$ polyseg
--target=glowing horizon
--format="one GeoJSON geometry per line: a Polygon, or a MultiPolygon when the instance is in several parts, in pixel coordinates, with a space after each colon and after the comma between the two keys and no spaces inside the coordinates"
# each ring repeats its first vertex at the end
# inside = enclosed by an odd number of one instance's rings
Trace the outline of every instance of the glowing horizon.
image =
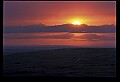
{"type": "Polygon", "coordinates": [[[115,34],[116,30],[116,1],[105,1],[107,2],[102,1],[100,2],[88,1],[82,2],[84,1],[64,1],[53,1],[55,2],[49,1],[50,2],[42,1],[26,1],[28,2],[20,1],[4,1],[3,4],[3,18],[4,38],[4,45],[54,45],[62,45],[83,46],[87,46],[91,47],[94,46],[111,47],[115,47],[116,41],[115,37],[116,38],[115,34]],[[37,27],[33,25],[42,25],[39,27],[37,27]],[[16,26],[11,28],[9,26],[16,26]],[[33,26],[28,26],[31,25],[33,26]],[[4,27],[7,26],[9,27],[4,27]],[[56,28],[59,27],[61,28],[56,28]]]}

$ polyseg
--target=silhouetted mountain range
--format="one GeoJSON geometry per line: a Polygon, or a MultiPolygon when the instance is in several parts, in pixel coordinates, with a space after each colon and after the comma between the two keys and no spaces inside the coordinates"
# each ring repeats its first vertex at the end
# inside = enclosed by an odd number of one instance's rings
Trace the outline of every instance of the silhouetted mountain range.
{"type": "Polygon", "coordinates": [[[51,26],[47,26],[43,24],[38,24],[40,25],[35,25],[21,26],[8,26],[4,27],[4,33],[31,33],[46,32],[63,32],[78,33],[112,33],[116,32],[116,26],[114,25],[108,25],[94,26],[89,26],[85,24],[77,25],[70,24],[66,24],[51,26]]]}

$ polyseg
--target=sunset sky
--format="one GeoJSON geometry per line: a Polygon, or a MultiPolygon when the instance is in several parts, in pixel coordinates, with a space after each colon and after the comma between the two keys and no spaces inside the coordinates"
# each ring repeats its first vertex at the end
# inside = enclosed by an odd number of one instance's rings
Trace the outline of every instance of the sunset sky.
{"type": "Polygon", "coordinates": [[[4,1],[3,8],[3,15],[4,41],[4,45],[17,45],[17,46],[21,45],[25,46],[26,45],[33,45],[31,46],[38,45],[63,45],[72,46],[93,47],[116,47],[116,19],[116,2],[114,1],[95,1],[83,1],[85,2],[77,1],[32,1],[4,1]],[[44,24],[46,25],[38,26],[34,26],[37,24],[44,24]],[[88,24],[85,27],[84,24],[88,24]],[[73,24],[72,26],[68,24],[73,24]],[[31,25],[33,26],[28,26],[31,25]],[[9,27],[12,26],[14,27],[9,27]],[[84,32],[86,33],[81,33],[84,32]]]}
{"type": "Polygon", "coordinates": [[[38,24],[41,23],[48,25],[56,25],[68,23],[71,23],[76,20],[81,21],[79,22],[84,23],[90,25],[96,25],[111,24],[115,24],[116,26],[116,2],[114,1],[104,2],[106,1],[90,1],[86,2],[74,1],[43,1],[37,1],[33,2],[27,1],[4,1],[4,25],[7,26],[24,25],[38,24]]]}

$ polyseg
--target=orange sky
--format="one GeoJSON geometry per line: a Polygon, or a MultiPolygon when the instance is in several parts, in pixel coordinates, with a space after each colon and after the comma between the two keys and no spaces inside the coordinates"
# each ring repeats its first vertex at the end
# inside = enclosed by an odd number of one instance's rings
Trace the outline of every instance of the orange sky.
{"type": "Polygon", "coordinates": [[[13,2],[4,1],[4,14],[3,12],[4,18],[4,22],[3,22],[5,26],[12,25],[12,26],[17,25],[24,25],[37,24],[42,23],[48,25],[55,25],[59,24],[70,23],[75,20],[77,20],[83,23],[90,25],[96,25],[111,24],[115,24],[116,26],[116,2],[114,1],[109,1],[93,2],[95,1],[89,2],[85,2],[75,1],[71,2],[65,1],[56,1],[50,2],[52,1],[38,2],[29,2],[31,1],[25,2],[20,1],[22,2],[15,1],[17,2],[11,1],[13,2]]]}
{"type": "Polygon", "coordinates": [[[5,45],[18,45],[16,46],[22,45],[26,46],[27,45],[32,45],[30,46],[38,45],[36,46],[43,45],[59,45],[74,46],[80,46],[83,47],[81,46],[88,47],[116,47],[116,44],[114,40],[107,41],[105,40],[93,41],[89,41],[85,40],[87,41],[83,41],[75,40],[77,41],[70,39],[14,39],[16,40],[12,39],[7,39],[9,40],[4,40],[5,45]]]}
{"type": "Polygon", "coordinates": [[[115,37],[115,33],[90,33],[92,34],[86,33],[73,33],[72,32],[73,36],[68,36],[72,34],[70,33],[68,33],[64,32],[62,33],[18,33],[8,34],[4,34],[4,45],[18,45],[16,46],[25,45],[23,46],[29,45],[33,46],[35,45],[39,46],[37,45],[60,45],[73,46],[77,46],[92,47],[115,47],[116,45],[115,37]],[[97,38],[98,36],[102,36],[103,38],[104,39],[97,38]],[[34,38],[37,36],[43,36],[45,37],[40,37],[34,38]],[[57,36],[59,37],[55,37],[54,35],[59,35],[57,36]],[[61,37],[59,36],[60,34],[63,38],[59,38],[61,37]],[[70,37],[68,38],[62,36],[65,36],[70,37]],[[48,37],[52,35],[52,38],[48,37]],[[94,40],[95,38],[99,40],[94,40]],[[12,38],[13,36],[13,40],[12,38]],[[105,37],[107,38],[104,38],[105,37]]]}

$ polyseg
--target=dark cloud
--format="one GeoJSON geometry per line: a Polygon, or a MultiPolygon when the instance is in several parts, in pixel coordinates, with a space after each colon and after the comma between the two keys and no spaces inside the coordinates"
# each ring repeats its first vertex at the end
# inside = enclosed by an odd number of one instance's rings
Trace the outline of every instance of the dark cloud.
{"type": "Polygon", "coordinates": [[[23,26],[18,26],[8,27],[4,27],[4,33],[32,33],[47,32],[64,32],[79,33],[115,33],[116,32],[116,28],[115,25],[106,25],[96,26],[92,26],[84,25],[84,24],[79,26],[75,26],[71,24],[64,24],[62,25],[48,26],[43,25],[39,24],[41,25],[37,25],[23,26]]]}
{"type": "Polygon", "coordinates": [[[100,35],[88,33],[89,34],[86,34],[76,37],[84,40],[115,40],[115,37],[111,37],[100,35]]]}
{"type": "Polygon", "coordinates": [[[65,33],[64,34],[60,34],[52,35],[38,36],[7,36],[4,38],[9,39],[41,39],[39,38],[46,39],[69,39],[73,37],[74,35],[75,34],[65,33]]]}

